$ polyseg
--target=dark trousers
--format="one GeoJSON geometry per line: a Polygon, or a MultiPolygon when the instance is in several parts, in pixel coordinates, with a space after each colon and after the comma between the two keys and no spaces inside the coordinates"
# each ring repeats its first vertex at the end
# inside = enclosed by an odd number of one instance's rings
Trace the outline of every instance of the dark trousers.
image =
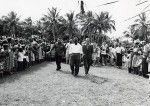
{"type": "Polygon", "coordinates": [[[62,56],[58,55],[55,55],[56,62],[57,68],[57,70],[60,70],[61,68],[62,56]]]}
{"type": "Polygon", "coordinates": [[[102,64],[106,65],[107,63],[107,55],[105,54],[101,54],[102,58],[102,64]]]}
{"type": "Polygon", "coordinates": [[[117,56],[116,65],[120,67],[122,66],[122,54],[118,53],[117,52],[117,56]]]}
{"type": "Polygon", "coordinates": [[[139,74],[139,67],[133,67],[134,74],[139,74]]]}
{"type": "Polygon", "coordinates": [[[143,57],[142,66],[142,71],[143,75],[149,74],[148,73],[148,64],[145,57],[144,59],[143,57]]]}
{"type": "Polygon", "coordinates": [[[70,58],[70,67],[73,75],[77,76],[79,72],[80,60],[80,54],[79,53],[75,53],[71,55],[70,58]]]}
{"type": "Polygon", "coordinates": [[[23,60],[23,69],[26,69],[27,67],[27,62],[25,58],[23,60]]]}
{"type": "Polygon", "coordinates": [[[18,64],[17,71],[22,71],[23,69],[23,60],[22,62],[18,61],[18,64]]]}
{"type": "Polygon", "coordinates": [[[133,71],[131,67],[128,67],[128,72],[131,73],[133,71]]]}
{"type": "Polygon", "coordinates": [[[83,57],[85,72],[85,74],[88,74],[91,64],[92,66],[93,60],[92,62],[92,57],[86,56],[83,57]]]}

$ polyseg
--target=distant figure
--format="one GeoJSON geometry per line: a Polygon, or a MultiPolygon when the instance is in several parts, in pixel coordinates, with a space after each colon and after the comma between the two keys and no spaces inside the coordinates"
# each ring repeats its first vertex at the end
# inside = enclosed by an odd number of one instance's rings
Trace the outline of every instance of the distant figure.
{"type": "Polygon", "coordinates": [[[58,39],[56,43],[50,51],[51,52],[54,48],[55,50],[55,58],[57,67],[56,69],[58,72],[61,68],[62,57],[63,57],[65,52],[65,48],[64,44],[63,44],[61,39],[58,39]]]}
{"type": "Polygon", "coordinates": [[[70,59],[69,52],[70,46],[73,42],[72,38],[71,40],[70,38],[69,43],[66,44],[66,64],[69,64],[70,63],[70,59]]]}
{"type": "Polygon", "coordinates": [[[119,43],[117,48],[116,49],[116,55],[117,57],[116,64],[118,68],[122,68],[122,62],[123,52],[125,51],[121,44],[122,43],[119,43]]]}
{"type": "Polygon", "coordinates": [[[147,76],[148,72],[148,61],[147,60],[149,59],[147,59],[149,56],[149,46],[150,45],[146,44],[146,42],[144,42],[143,47],[143,56],[142,67],[142,71],[143,77],[148,78],[148,74],[147,76]]]}
{"type": "Polygon", "coordinates": [[[79,72],[79,68],[81,60],[81,55],[83,54],[82,47],[78,42],[78,38],[76,36],[74,39],[74,44],[71,44],[70,47],[69,51],[70,59],[70,66],[72,73],[72,75],[77,76],[79,72]]]}
{"type": "Polygon", "coordinates": [[[107,63],[107,52],[108,44],[107,46],[106,42],[103,42],[101,48],[101,52],[102,60],[102,64],[104,67],[107,63]]]}
{"type": "Polygon", "coordinates": [[[86,43],[87,44],[83,45],[83,58],[85,71],[85,75],[88,75],[89,70],[91,65],[92,65],[93,61],[92,58],[93,51],[93,47],[90,43],[90,39],[88,38],[86,39],[86,43]]]}

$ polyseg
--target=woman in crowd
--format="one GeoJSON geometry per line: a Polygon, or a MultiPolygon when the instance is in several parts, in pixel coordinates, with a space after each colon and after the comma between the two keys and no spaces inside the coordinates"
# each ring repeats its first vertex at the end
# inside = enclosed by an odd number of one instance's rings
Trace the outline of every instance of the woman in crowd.
{"type": "Polygon", "coordinates": [[[98,53],[98,48],[96,43],[93,43],[93,56],[92,54],[93,62],[93,66],[95,66],[97,61],[98,53]]]}
{"type": "Polygon", "coordinates": [[[24,55],[23,50],[24,49],[20,48],[18,50],[18,67],[17,71],[22,71],[23,69],[23,65],[24,55]]]}
{"type": "Polygon", "coordinates": [[[139,70],[141,62],[142,62],[141,59],[140,51],[139,47],[139,43],[135,43],[134,49],[133,50],[133,54],[132,65],[134,74],[138,75],[139,74],[139,70]]]}
{"type": "Polygon", "coordinates": [[[110,51],[110,63],[113,67],[115,64],[116,54],[116,50],[114,46],[115,45],[111,45],[109,49],[110,51]]]}
{"type": "Polygon", "coordinates": [[[103,42],[101,48],[101,52],[102,60],[102,64],[104,67],[107,63],[107,52],[108,44],[107,46],[106,42],[103,42]]]}

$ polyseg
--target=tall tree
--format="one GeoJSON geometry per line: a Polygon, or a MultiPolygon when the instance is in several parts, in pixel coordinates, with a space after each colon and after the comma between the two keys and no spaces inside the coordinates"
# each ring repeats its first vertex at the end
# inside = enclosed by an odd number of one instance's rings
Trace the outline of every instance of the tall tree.
{"type": "Polygon", "coordinates": [[[51,30],[52,28],[52,31],[54,40],[55,42],[58,36],[57,32],[59,28],[58,29],[59,25],[63,19],[63,17],[59,16],[59,12],[58,12],[57,8],[53,8],[52,6],[52,9],[49,9],[48,7],[48,11],[47,15],[44,15],[44,18],[43,18],[45,22],[46,23],[50,25],[46,25],[46,29],[47,29],[51,30]]]}
{"type": "Polygon", "coordinates": [[[34,27],[33,26],[33,22],[31,18],[32,17],[29,17],[27,18],[23,21],[23,25],[22,26],[24,29],[24,33],[26,37],[31,37],[31,36],[33,33],[34,28],[33,30],[34,27]]]}
{"type": "Polygon", "coordinates": [[[150,24],[150,20],[147,19],[146,13],[141,13],[143,14],[140,14],[138,19],[135,20],[135,24],[133,24],[131,28],[133,28],[136,33],[134,33],[138,35],[136,36],[142,40],[144,40],[148,41],[148,31],[150,24]]]}
{"type": "Polygon", "coordinates": [[[66,16],[67,16],[66,25],[66,31],[69,36],[69,38],[72,38],[74,35],[75,37],[75,35],[78,31],[77,26],[75,21],[74,12],[70,12],[72,13],[67,13],[66,16]]]}
{"type": "Polygon", "coordinates": [[[8,27],[9,27],[10,34],[16,36],[16,31],[19,24],[18,25],[19,21],[19,17],[16,15],[18,14],[13,11],[12,11],[6,16],[1,17],[3,18],[4,22],[6,22],[8,27]]]}
{"type": "Polygon", "coordinates": [[[90,38],[95,40],[99,40],[99,38],[103,38],[104,40],[105,36],[103,36],[107,33],[113,31],[111,30],[116,30],[115,27],[115,21],[110,18],[112,18],[109,14],[108,12],[101,12],[100,14],[96,14],[95,18],[93,14],[90,10],[89,13],[88,11],[86,15],[85,15],[86,17],[84,21],[86,22],[84,22],[83,31],[84,33],[88,33],[87,34],[90,38]]]}
{"type": "MultiPolygon", "coordinates": [[[[93,37],[90,35],[93,35],[91,34],[95,32],[94,29],[93,24],[94,16],[92,11],[88,11],[84,16],[84,18],[82,18],[83,25],[82,30],[82,35],[87,35],[89,37],[93,37]]],[[[85,39],[85,36],[84,37],[85,39]]]]}

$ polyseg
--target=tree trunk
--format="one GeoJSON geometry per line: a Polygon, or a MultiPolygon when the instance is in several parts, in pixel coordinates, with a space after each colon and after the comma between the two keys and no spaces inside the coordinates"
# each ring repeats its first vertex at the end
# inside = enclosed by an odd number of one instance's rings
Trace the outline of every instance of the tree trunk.
{"type": "Polygon", "coordinates": [[[56,42],[55,30],[55,26],[53,25],[52,33],[53,33],[54,42],[56,42]]]}

